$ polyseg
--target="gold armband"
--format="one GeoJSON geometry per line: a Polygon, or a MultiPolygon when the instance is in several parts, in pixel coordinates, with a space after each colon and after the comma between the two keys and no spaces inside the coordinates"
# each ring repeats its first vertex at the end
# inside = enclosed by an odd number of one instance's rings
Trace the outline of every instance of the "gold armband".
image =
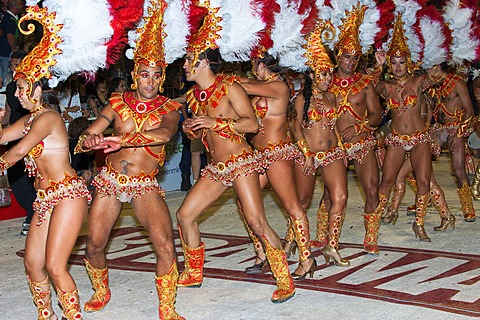
{"type": "Polygon", "coordinates": [[[238,121],[233,119],[227,118],[216,118],[215,122],[210,129],[212,131],[216,131],[214,132],[221,131],[227,129],[227,131],[235,135],[239,134],[234,127],[234,126],[237,122],[238,121]]]}
{"type": "Polygon", "coordinates": [[[89,148],[85,148],[84,145],[83,145],[88,136],[87,134],[84,134],[80,135],[77,143],[74,149],[74,154],[86,152],[90,151],[90,149],[89,148]]]}
{"type": "Polygon", "coordinates": [[[458,128],[457,132],[457,136],[459,137],[463,137],[467,130],[471,125],[472,119],[472,117],[470,117],[461,122],[458,128]]]}
{"type": "Polygon", "coordinates": [[[0,157],[0,172],[2,172],[6,170],[15,164],[15,162],[13,163],[9,163],[6,159],[5,161],[4,157],[7,153],[7,152],[1,156],[0,157]]]}
{"type": "Polygon", "coordinates": [[[380,77],[383,70],[383,66],[378,66],[374,67],[368,68],[366,70],[366,74],[373,77],[373,80],[375,86],[380,80],[380,77]]]}
{"type": "Polygon", "coordinates": [[[156,137],[148,134],[145,132],[130,132],[132,133],[127,133],[122,136],[121,142],[121,146],[124,147],[140,147],[157,144],[161,144],[164,142],[163,141],[156,137]]]}
{"type": "Polygon", "coordinates": [[[297,141],[297,144],[300,150],[301,150],[305,157],[311,157],[316,153],[314,153],[310,151],[308,142],[304,139],[303,140],[297,141]]]}

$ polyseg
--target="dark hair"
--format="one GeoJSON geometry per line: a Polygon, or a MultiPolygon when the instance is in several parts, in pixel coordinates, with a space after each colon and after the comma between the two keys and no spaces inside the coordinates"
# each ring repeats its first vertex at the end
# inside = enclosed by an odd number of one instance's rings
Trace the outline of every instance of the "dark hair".
{"type": "Polygon", "coordinates": [[[216,73],[222,61],[221,56],[218,49],[207,49],[207,50],[199,54],[198,59],[199,60],[205,59],[206,58],[209,62],[209,66],[211,70],[215,73],[216,73]]]}
{"type": "Polygon", "coordinates": [[[10,57],[10,59],[18,59],[22,60],[27,56],[27,52],[22,50],[18,50],[14,52],[13,52],[10,57]]]}
{"type": "Polygon", "coordinates": [[[40,86],[42,90],[42,94],[43,102],[56,107],[57,106],[59,105],[59,100],[54,90],[50,87],[48,83],[48,79],[44,78],[43,78],[36,82],[32,85],[32,93],[31,93],[33,96],[33,91],[39,86],[40,86]]]}
{"type": "Polygon", "coordinates": [[[78,138],[83,131],[89,126],[89,122],[87,118],[83,117],[78,117],[80,118],[77,118],[72,121],[71,122],[68,127],[68,138],[73,140],[74,139],[78,139],[78,138]]]}
{"type": "Polygon", "coordinates": [[[310,99],[312,95],[312,79],[310,78],[310,74],[314,71],[310,71],[306,73],[303,91],[303,95],[305,100],[304,106],[303,119],[308,122],[308,114],[307,114],[310,104],[310,99]]]}
{"type": "Polygon", "coordinates": [[[259,58],[258,61],[264,63],[265,66],[271,71],[277,73],[283,73],[284,71],[284,69],[278,65],[278,60],[268,53],[266,52],[263,57],[264,58],[259,58]]]}
{"type": "Polygon", "coordinates": [[[121,81],[125,81],[126,80],[120,77],[113,77],[115,78],[111,79],[108,85],[107,94],[107,99],[110,99],[112,93],[115,92],[121,81]]]}

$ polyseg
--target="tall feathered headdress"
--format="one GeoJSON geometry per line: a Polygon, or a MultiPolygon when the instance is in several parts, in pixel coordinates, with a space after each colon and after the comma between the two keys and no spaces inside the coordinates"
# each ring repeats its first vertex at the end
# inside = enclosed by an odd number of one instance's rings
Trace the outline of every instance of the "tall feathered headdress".
{"type": "MultiPolygon", "coordinates": [[[[20,26],[23,21],[32,20],[38,21],[43,27],[43,36],[39,43],[22,61],[17,67],[14,76],[14,80],[21,78],[27,82],[28,86],[26,93],[29,98],[31,96],[33,84],[43,78],[50,79],[52,76],[50,68],[58,62],[54,57],[62,52],[58,47],[61,42],[61,38],[57,35],[63,26],[55,23],[55,13],[49,13],[47,8],[40,8],[37,6],[26,8],[26,14],[20,20],[20,26]]],[[[28,24],[28,30],[19,29],[25,35],[31,34],[35,29],[34,24],[28,24]]]]}
{"type": "Polygon", "coordinates": [[[271,36],[273,28],[275,24],[275,16],[280,10],[280,6],[276,0],[254,0],[259,11],[261,20],[265,23],[265,28],[259,32],[259,41],[253,49],[251,53],[251,58],[262,58],[267,51],[273,46],[274,42],[271,36]]]}
{"type": "Polygon", "coordinates": [[[389,47],[386,53],[387,64],[391,70],[391,56],[405,56],[407,60],[407,67],[408,73],[412,74],[412,73],[419,68],[419,65],[412,63],[411,57],[411,53],[407,43],[407,39],[404,33],[404,30],[402,18],[402,14],[398,12],[394,27],[392,35],[389,43],[389,47]]]}
{"type": "Polygon", "coordinates": [[[339,57],[344,53],[348,53],[354,55],[362,55],[362,47],[360,43],[359,34],[359,30],[362,23],[364,19],[364,15],[367,7],[363,5],[357,4],[356,6],[352,7],[351,11],[346,12],[346,17],[342,19],[342,24],[340,28],[340,34],[334,48],[338,49],[337,50],[337,56],[339,57]]]}
{"type": "MultiPolygon", "coordinates": [[[[129,32],[129,41],[134,43],[133,55],[134,65],[134,77],[132,87],[135,91],[137,87],[137,80],[138,76],[137,72],[138,68],[141,64],[151,67],[162,67],[162,76],[160,88],[165,79],[165,71],[166,65],[165,58],[164,41],[166,34],[164,31],[165,26],[163,20],[166,4],[164,0],[147,0],[145,4],[143,21],[139,25],[136,30],[129,32]]],[[[131,56],[131,50],[126,53],[131,56]]]]}
{"type": "Polygon", "coordinates": [[[476,12],[479,4],[477,0],[448,0],[443,9],[443,13],[442,14],[452,34],[452,42],[450,47],[451,55],[450,64],[454,64],[461,65],[465,62],[471,62],[480,59],[480,34],[475,34],[475,20],[476,12]]]}
{"type": "Polygon", "coordinates": [[[307,59],[306,65],[315,72],[315,76],[319,77],[320,73],[323,71],[333,72],[334,66],[330,58],[327,53],[323,44],[325,38],[329,40],[333,39],[334,31],[333,25],[329,22],[325,22],[321,20],[318,20],[313,31],[306,37],[307,45],[305,46],[306,52],[304,55],[307,59]]]}

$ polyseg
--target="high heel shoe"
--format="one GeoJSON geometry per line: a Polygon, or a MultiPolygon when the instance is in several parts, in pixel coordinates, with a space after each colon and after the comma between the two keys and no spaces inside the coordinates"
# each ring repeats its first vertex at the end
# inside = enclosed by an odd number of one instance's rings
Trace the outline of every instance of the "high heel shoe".
{"type": "Polygon", "coordinates": [[[284,251],[285,249],[287,259],[289,259],[291,255],[295,255],[297,250],[297,243],[294,241],[290,242],[286,242],[284,247],[284,251]]]}
{"type": "Polygon", "coordinates": [[[266,258],[264,260],[260,259],[260,263],[256,263],[252,266],[246,268],[245,271],[248,274],[261,274],[266,266],[268,265],[268,262],[266,258]]]}
{"type": "Polygon", "coordinates": [[[431,240],[429,236],[427,234],[425,230],[424,225],[418,225],[418,224],[414,222],[412,228],[414,232],[416,238],[418,237],[420,241],[427,242],[431,242],[431,240]]]}
{"type": "Polygon", "coordinates": [[[304,280],[309,273],[311,279],[312,278],[313,278],[314,273],[316,270],[317,264],[315,259],[313,257],[313,262],[309,269],[307,270],[306,271],[300,262],[299,267],[305,272],[302,274],[297,274],[295,271],[292,275],[292,279],[296,281],[304,280]]]}
{"type": "Polygon", "coordinates": [[[387,211],[383,217],[382,218],[382,222],[386,223],[387,224],[392,223],[392,225],[395,225],[397,220],[399,216],[398,210],[393,210],[391,211],[387,211]]]}
{"type": "Polygon", "coordinates": [[[331,257],[333,259],[336,266],[346,267],[350,266],[350,261],[346,259],[341,258],[341,257],[339,253],[336,249],[332,248],[327,248],[322,250],[322,253],[325,259],[327,266],[328,266],[331,257]]]}
{"type": "Polygon", "coordinates": [[[441,225],[437,227],[434,227],[434,231],[441,231],[443,232],[447,230],[450,225],[453,231],[454,229],[455,231],[455,222],[456,220],[454,216],[452,215],[448,216],[450,217],[442,218],[441,221],[441,225]]]}

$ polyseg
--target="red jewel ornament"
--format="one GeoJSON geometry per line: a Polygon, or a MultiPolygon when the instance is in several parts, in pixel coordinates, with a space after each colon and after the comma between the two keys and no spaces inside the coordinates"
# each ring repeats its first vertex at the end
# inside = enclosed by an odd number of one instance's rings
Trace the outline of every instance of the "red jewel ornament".
{"type": "Polygon", "coordinates": [[[135,108],[136,111],[141,114],[146,112],[147,110],[148,109],[146,104],[142,102],[141,102],[137,104],[135,108]]]}

